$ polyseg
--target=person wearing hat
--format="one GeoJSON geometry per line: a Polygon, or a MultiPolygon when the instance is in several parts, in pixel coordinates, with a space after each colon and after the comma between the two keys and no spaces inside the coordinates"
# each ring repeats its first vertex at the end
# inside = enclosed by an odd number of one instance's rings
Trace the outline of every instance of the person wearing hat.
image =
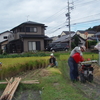
{"type": "Polygon", "coordinates": [[[56,66],[57,68],[57,63],[56,59],[53,54],[52,52],[50,55],[49,64],[49,66],[52,67],[56,66]]]}
{"type": "Polygon", "coordinates": [[[81,61],[85,61],[84,60],[82,56],[83,55],[82,52],[84,52],[86,49],[87,48],[83,45],[79,47],[76,47],[71,51],[70,56],[68,60],[68,64],[70,68],[70,78],[72,82],[73,82],[77,81],[79,77],[78,70],[78,63],[83,62],[81,61]]]}
{"type": "Polygon", "coordinates": [[[86,47],[83,45],[79,47],[78,46],[73,49],[70,54],[70,56],[71,56],[77,52],[81,54],[79,55],[83,55],[82,52],[86,51],[86,47]]]}

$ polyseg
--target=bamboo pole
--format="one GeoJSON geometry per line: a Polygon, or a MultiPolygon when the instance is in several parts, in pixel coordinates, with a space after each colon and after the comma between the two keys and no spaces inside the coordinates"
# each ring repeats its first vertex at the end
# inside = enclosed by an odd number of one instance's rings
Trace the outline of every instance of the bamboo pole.
{"type": "Polygon", "coordinates": [[[8,90],[10,85],[12,82],[13,78],[12,77],[9,81],[6,79],[8,84],[7,85],[3,93],[0,98],[0,100],[2,100],[2,98],[6,95],[8,95],[6,91],[8,90]]]}
{"type": "Polygon", "coordinates": [[[39,84],[39,81],[37,80],[26,80],[28,81],[23,81],[19,83],[28,84],[39,84]]]}
{"type": "MultiPolygon", "coordinates": [[[[39,84],[39,81],[37,80],[28,80],[26,81],[22,81],[19,83],[26,84],[39,84]]],[[[0,82],[0,84],[7,84],[9,82],[0,82]]]]}
{"type": "Polygon", "coordinates": [[[11,83],[7,91],[5,91],[9,94],[11,92],[15,85],[17,81],[17,79],[16,77],[12,84],[11,83]]]}
{"type": "MultiPolygon", "coordinates": [[[[10,80],[6,79],[7,82],[0,82],[1,83],[6,84],[8,85],[6,87],[1,97],[0,96],[0,100],[12,100],[13,96],[21,80],[22,79],[18,77],[16,78],[13,80],[13,79],[12,77],[10,80]],[[12,79],[13,81],[12,83],[12,79]],[[7,83],[8,83],[9,84],[7,84],[7,83]]],[[[28,80],[27,81],[23,81],[20,83],[28,84],[30,84],[37,83],[35,84],[39,83],[38,80],[28,80]]]]}
{"type": "Polygon", "coordinates": [[[14,81],[16,81],[14,85],[14,87],[10,93],[9,92],[8,100],[12,100],[14,94],[21,80],[21,78],[18,78],[14,81]]]}

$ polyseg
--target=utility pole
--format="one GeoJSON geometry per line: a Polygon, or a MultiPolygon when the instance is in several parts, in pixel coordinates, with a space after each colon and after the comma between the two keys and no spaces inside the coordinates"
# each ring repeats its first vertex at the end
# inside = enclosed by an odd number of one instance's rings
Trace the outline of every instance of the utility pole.
{"type": "MultiPolygon", "coordinates": [[[[67,28],[68,26],[69,30],[69,45],[71,51],[71,32],[70,19],[70,8],[72,11],[73,7],[70,6],[69,0],[68,1],[68,6],[67,10],[68,8],[68,13],[65,14],[67,18],[68,22],[67,28]]],[[[72,2],[71,4],[73,4],[72,2]]]]}

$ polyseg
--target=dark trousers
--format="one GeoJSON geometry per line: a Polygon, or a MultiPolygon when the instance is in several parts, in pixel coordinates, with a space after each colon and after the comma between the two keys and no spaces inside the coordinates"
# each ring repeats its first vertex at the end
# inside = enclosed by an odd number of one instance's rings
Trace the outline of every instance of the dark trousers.
{"type": "Polygon", "coordinates": [[[70,78],[73,82],[73,80],[77,80],[78,74],[78,65],[72,57],[69,57],[68,62],[68,64],[70,68],[70,78]]]}

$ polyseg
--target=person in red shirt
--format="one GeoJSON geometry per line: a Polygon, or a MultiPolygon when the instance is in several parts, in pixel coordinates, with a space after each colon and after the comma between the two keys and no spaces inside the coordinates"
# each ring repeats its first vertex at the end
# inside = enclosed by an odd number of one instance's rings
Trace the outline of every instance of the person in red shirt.
{"type": "Polygon", "coordinates": [[[78,75],[79,77],[78,72],[78,63],[84,61],[84,60],[81,54],[77,52],[74,54],[70,57],[69,56],[68,63],[68,64],[70,68],[70,77],[72,82],[74,82],[78,80],[78,75]]]}

